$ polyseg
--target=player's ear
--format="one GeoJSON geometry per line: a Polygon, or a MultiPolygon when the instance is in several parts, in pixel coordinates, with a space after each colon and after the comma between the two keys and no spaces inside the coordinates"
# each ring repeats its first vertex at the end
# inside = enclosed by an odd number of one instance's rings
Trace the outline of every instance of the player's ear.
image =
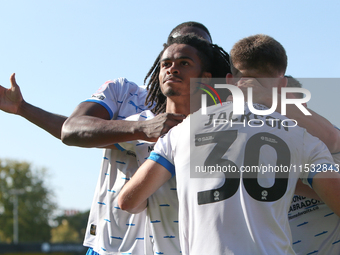
{"type": "Polygon", "coordinates": [[[231,73],[228,73],[226,76],[226,84],[236,85],[238,79],[237,79],[234,77],[233,76],[231,73]]]}
{"type": "Polygon", "coordinates": [[[279,79],[278,84],[278,93],[281,94],[281,88],[286,87],[287,87],[288,81],[287,77],[283,76],[282,75],[279,79]]]}
{"type": "Polygon", "coordinates": [[[203,72],[202,77],[205,78],[212,78],[212,74],[209,72],[203,72]]]}
{"type": "Polygon", "coordinates": [[[280,87],[287,87],[288,83],[288,78],[285,76],[284,76],[280,79],[282,80],[281,83],[282,81],[282,86],[280,87]]]}
{"type": "Polygon", "coordinates": [[[202,82],[206,84],[210,84],[210,81],[212,77],[212,74],[209,72],[203,72],[202,77],[202,82]]]}

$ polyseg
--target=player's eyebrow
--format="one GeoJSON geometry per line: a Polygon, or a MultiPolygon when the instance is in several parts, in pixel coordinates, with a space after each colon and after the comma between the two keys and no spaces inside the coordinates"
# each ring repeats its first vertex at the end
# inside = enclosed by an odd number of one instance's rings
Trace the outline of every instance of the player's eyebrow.
{"type": "MultiPolygon", "coordinates": [[[[177,58],[176,57],[176,61],[178,59],[188,59],[192,61],[194,60],[188,56],[181,56],[177,58]]],[[[168,61],[172,59],[170,58],[164,58],[159,61],[161,62],[168,61]]]]}

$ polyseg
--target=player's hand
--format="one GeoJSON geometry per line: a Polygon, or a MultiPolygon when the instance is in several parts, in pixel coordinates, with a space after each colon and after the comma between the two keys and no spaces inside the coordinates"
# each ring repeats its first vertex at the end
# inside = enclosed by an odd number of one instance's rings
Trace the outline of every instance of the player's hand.
{"type": "Polygon", "coordinates": [[[271,107],[271,105],[267,105],[269,101],[270,102],[271,102],[272,94],[272,89],[267,88],[262,85],[257,79],[253,78],[241,78],[237,83],[238,89],[239,87],[242,91],[245,99],[245,101],[247,101],[248,93],[248,88],[252,88],[252,98],[253,103],[263,104],[267,106],[267,107],[271,107]]]}
{"type": "Polygon", "coordinates": [[[3,87],[0,84],[0,109],[4,111],[9,113],[16,114],[18,113],[19,108],[23,101],[23,98],[19,87],[16,82],[15,78],[15,74],[13,73],[10,78],[11,84],[11,88],[7,89],[3,87]]]}
{"type": "Polygon", "coordinates": [[[173,127],[180,123],[185,119],[185,115],[179,114],[165,113],[157,115],[155,118],[146,121],[142,121],[141,123],[143,132],[144,132],[146,141],[155,142],[157,141],[159,137],[165,134],[173,127]]]}

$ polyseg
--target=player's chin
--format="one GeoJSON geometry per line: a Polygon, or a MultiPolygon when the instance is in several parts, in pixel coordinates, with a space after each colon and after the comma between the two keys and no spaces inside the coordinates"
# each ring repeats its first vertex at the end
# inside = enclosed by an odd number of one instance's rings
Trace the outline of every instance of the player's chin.
{"type": "Polygon", "coordinates": [[[163,94],[167,97],[179,96],[181,94],[177,92],[177,91],[170,87],[166,87],[168,88],[164,90],[163,94]]]}

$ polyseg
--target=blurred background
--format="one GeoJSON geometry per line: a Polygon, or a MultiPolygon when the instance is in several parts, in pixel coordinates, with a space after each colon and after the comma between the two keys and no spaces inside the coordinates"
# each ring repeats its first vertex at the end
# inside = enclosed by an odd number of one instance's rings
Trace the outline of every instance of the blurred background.
{"type": "MultiPolygon", "coordinates": [[[[69,116],[77,105],[88,98],[107,80],[123,77],[140,85],[156,57],[172,28],[185,21],[197,21],[205,25],[210,31],[214,42],[229,51],[234,43],[246,36],[261,33],[268,34],[282,43],[288,54],[288,74],[301,80],[303,86],[311,92],[312,98],[308,106],[339,126],[340,118],[337,112],[337,98],[339,94],[340,54],[339,16],[340,2],[327,0],[323,2],[315,1],[241,1],[218,0],[209,2],[197,1],[127,1],[105,0],[94,1],[38,0],[0,0],[0,85],[10,87],[9,77],[14,71],[24,97],[27,102],[51,112],[69,116]]],[[[15,254],[28,250],[19,246],[29,244],[35,247],[31,252],[84,253],[81,245],[99,171],[103,150],[69,147],[23,118],[0,111],[0,253],[15,254]]]]}

